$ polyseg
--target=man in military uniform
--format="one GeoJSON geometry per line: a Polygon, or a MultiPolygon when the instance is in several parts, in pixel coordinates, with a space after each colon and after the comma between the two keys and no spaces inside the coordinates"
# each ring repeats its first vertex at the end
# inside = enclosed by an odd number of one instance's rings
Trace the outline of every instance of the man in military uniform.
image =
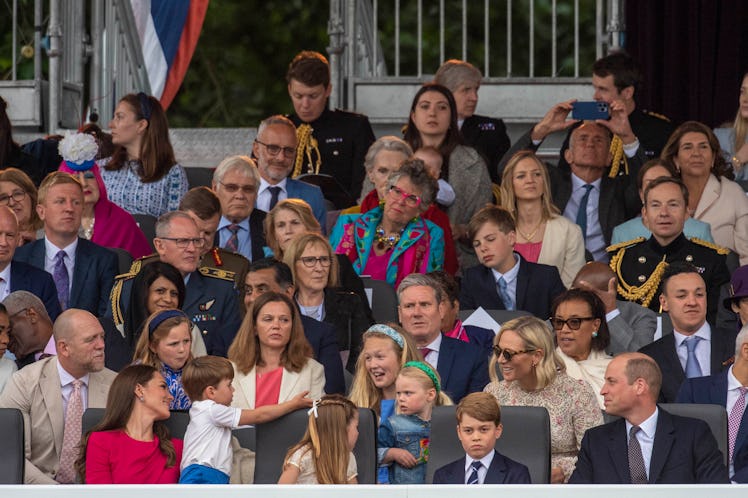
{"type": "MultiPolygon", "coordinates": [[[[289,116],[297,128],[298,148],[292,177],[308,173],[332,175],[355,201],[359,196],[365,175],[364,159],[368,149],[375,139],[373,131],[366,116],[338,110],[327,110],[327,100],[332,90],[328,60],[321,53],[310,51],[301,51],[290,63],[286,77],[288,85],[288,91],[294,107],[295,113],[289,116]]],[[[337,206],[341,208],[350,206],[337,206]]]]}
{"type": "Polygon", "coordinates": [[[493,184],[501,184],[501,179],[497,173],[497,167],[499,162],[511,145],[503,120],[474,114],[478,103],[478,92],[482,78],[480,70],[468,62],[460,60],[453,59],[445,62],[441,65],[435,75],[434,82],[444,86],[452,92],[455,99],[460,130],[466,143],[476,149],[483,156],[493,184]]]}
{"type": "Polygon", "coordinates": [[[703,278],[707,291],[707,319],[713,324],[716,317],[720,286],[730,280],[726,262],[728,250],[698,239],[688,239],[683,234],[683,227],[687,216],[688,190],[678,178],[661,177],[652,181],[645,190],[642,217],[644,223],[653,233],[647,241],[642,237],[607,248],[611,256],[610,264],[618,279],[618,292],[621,298],[639,303],[657,312],[661,312],[660,299],[662,276],[669,263],[677,261],[687,262],[695,266],[703,278]]]}
{"type": "MultiPolygon", "coordinates": [[[[186,293],[183,310],[201,330],[208,354],[225,356],[241,322],[234,284],[234,273],[225,270],[207,267],[199,268],[200,252],[205,243],[196,224],[188,214],[181,211],[167,212],[159,218],[156,224],[156,236],[154,244],[160,260],[174,266],[185,277],[186,293]]],[[[122,322],[126,306],[129,304],[132,280],[142,266],[142,260],[137,260],[133,265],[130,272],[117,277],[113,288],[107,315],[112,317],[117,325],[122,322]]]]}

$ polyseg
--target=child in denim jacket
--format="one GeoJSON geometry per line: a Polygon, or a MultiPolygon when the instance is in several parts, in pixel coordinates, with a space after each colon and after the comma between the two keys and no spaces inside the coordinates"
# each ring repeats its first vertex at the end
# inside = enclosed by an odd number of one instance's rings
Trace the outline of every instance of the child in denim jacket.
{"type": "Polygon", "coordinates": [[[451,399],[441,391],[440,380],[437,372],[427,362],[413,361],[405,364],[399,373],[396,382],[396,392],[397,414],[390,417],[380,425],[378,436],[378,458],[380,464],[389,464],[389,483],[394,484],[425,484],[426,466],[429,455],[430,421],[433,405],[452,405],[451,399]]]}

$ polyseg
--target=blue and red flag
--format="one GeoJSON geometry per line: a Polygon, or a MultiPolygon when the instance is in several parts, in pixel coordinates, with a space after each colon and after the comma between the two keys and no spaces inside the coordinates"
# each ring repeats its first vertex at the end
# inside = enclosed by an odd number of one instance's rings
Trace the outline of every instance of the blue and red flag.
{"type": "Polygon", "coordinates": [[[209,0],[130,0],[141,44],[152,95],[159,99],[163,108],[168,108],[183,80],[198,41],[209,0]]]}

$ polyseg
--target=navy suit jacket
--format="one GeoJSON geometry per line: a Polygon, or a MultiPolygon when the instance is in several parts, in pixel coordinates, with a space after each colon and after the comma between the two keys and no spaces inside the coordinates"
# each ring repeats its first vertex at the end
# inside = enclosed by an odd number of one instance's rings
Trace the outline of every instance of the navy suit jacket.
{"type": "MultiPolygon", "coordinates": [[[[494,457],[489,467],[483,484],[531,484],[531,481],[528,468],[522,464],[506,457],[494,449],[494,457]]],[[[465,484],[465,465],[466,459],[463,457],[453,462],[445,465],[435,471],[433,478],[433,484],[465,484]]]]}
{"type": "Polygon", "coordinates": [[[48,272],[39,269],[29,264],[14,260],[11,264],[10,276],[11,284],[10,292],[20,291],[21,290],[30,292],[36,296],[43,302],[50,319],[54,322],[62,311],[53,278],[48,272]]]}
{"type": "MultiPolygon", "coordinates": [[[[674,334],[666,334],[661,338],[643,347],[638,351],[653,358],[657,363],[662,373],[662,386],[660,391],[659,402],[671,403],[675,402],[680,388],[686,377],[675,348],[675,339],[674,334]]],[[[734,355],[736,331],[712,327],[711,332],[711,354],[710,371],[713,375],[729,368],[726,362],[734,355]]]]}
{"type": "Polygon", "coordinates": [[[323,194],[321,190],[318,186],[309,184],[301,181],[288,178],[286,181],[286,189],[288,198],[297,198],[306,201],[310,206],[315,217],[319,222],[321,226],[323,235],[326,232],[326,224],[327,212],[323,194]]]}
{"type": "Polygon", "coordinates": [[[324,390],[326,394],[331,394],[336,393],[346,395],[346,390],[342,363],[337,342],[337,334],[335,328],[331,325],[300,314],[305,336],[314,351],[314,357],[319,363],[323,365],[325,374],[325,386],[324,390]]]}
{"type": "MultiPolygon", "coordinates": [[[[721,372],[713,375],[685,380],[678,393],[676,402],[683,403],[713,404],[727,406],[728,368],[721,372]]],[[[748,409],[743,414],[735,441],[734,468],[736,476],[742,473],[742,480],[736,482],[748,482],[748,436],[748,409]]]]}
{"type": "MultiPolygon", "coordinates": [[[[660,408],[651,458],[649,477],[649,484],[729,483],[727,468],[723,465],[723,456],[707,424],[702,420],[672,415],[660,408]]],[[[578,456],[576,467],[569,481],[570,484],[631,484],[628,460],[628,448],[625,419],[621,418],[613,422],[587,430],[583,438],[578,456]]]]}
{"type": "Polygon", "coordinates": [[[437,370],[441,378],[442,389],[456,404],[466,395],[475,392],[481,392],[489,382],[487,362],[487,357],[485,350],[468,343],[442,335],[441,345],[438,355],[437,370]]]}
{"type": "MultiPolygon", "coordinates": [[[[96,316],[104,316],[107,309],[110,294],[118,268],[118,259],[115,253],[85,239],[79,237],[76,250],[76,256],[70,295],[69,308],[85,309],[96,316]]],[[[18,248],[15,253],[14,260],[29,264],[44,271],[46,254],[45,239],[42,238],[18,248]]]]}
{"type": "Polygon", "coordinates": [[[492,330],[470,325],[463,325],[468,337],[470,343],[478,347],[487,351],[490,357],[493,350],[493,342],[496,334],[492,330]]]}
{"type": "MultiPolygon", "coordinates": [[[[566,290],[556,267],[528,262],[520,256],[520,265],[517,277],[515,304],[515,309],[529,312],[541,319],[546,320],[550,315],[552,301],[558,295],[566,290]]],[[[483,265],[477,265],[464,272],[461,285],[460,302],[460,309],[475,309],[479,308],[501,310],[506,309],[498,293],[497,284],[491,269],[483,265]]]]}

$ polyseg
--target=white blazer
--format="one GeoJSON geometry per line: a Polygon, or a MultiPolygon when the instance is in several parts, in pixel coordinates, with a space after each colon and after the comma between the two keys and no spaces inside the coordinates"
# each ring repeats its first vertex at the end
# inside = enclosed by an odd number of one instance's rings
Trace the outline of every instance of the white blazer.
{"type": "Polygon", "coordinates": [[[725,178],[717,179],[714,175],[710,175],[693,217],[699,220],[710,224],[713,238],[716,244],[730,249],[738,254],[741,266],[748,264],[748,198],[742,188],[737,183],[725,178]]]}
{"type": "Polygon", "coordinates": [[[546,223],[541,249],[539,256],[538,263],[554,266],[558,268],[564,286],[569,288],[578,272],[585,264],[585,247],[580,227],[563,216],[558,215],[546,223]]]}
{"type": "MultiPolygon", "coordinates": [[[[303,391],[309,391],[309,397],[313,399],[319,399],[324,393],[325,378],[323,365],[310,358],[300,372],[296,373],[283,369],[278,403],[284,403],[303,391]]],[[[246,374],[241,373],[233,362],[235,375],[234,380],[235,391],[232,406],[244,409],[255,409],[256,384],[256,373],[254,367],[246,374]]]]}

